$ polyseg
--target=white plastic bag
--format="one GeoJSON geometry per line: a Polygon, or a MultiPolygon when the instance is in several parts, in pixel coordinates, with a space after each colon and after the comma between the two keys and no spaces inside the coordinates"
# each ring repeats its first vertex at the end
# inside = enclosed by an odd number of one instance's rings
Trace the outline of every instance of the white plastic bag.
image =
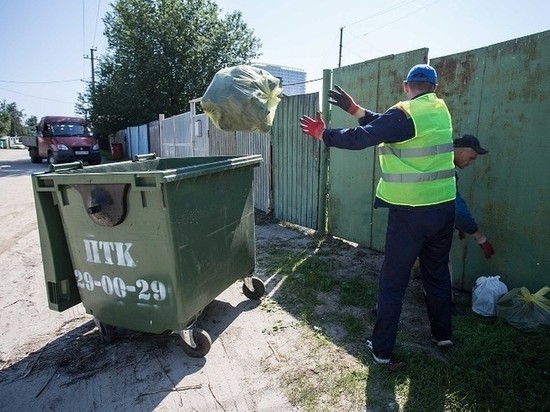
{"type": "Polygon", "coordinates": [[[477,279],[474,288],[473,286],[472,301],[472,309],[474,312],[483,316],[496,316],[496,303],[499,298],[508,292],[507,286],[500,280],[500,276],[496,275],[497,276],[482,276],[477,279]]]}

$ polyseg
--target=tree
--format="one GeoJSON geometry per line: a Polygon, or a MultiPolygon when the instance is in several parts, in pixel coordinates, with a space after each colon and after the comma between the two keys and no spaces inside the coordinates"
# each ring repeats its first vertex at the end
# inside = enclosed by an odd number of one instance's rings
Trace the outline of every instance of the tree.
{"type": "Polygon", "coordinates": [[[28,120],[24,120],[25,116],[22,110],[17,110],[17,104],[13,102],[8,104],[4,99],[0,104],[0,136],[21,136],[30,135],[34,127],[30,128],[28,122],[34,119],[34,124],[36,124],[36,116],[31,116],[28,120]]]}
{"type": "Polygon", "coordinates": [[[96,132],[105,135],[132,125],[141,124],[156,119],[160,113],[170,116],[188,111],[189,100],[202,96],[216,72],[223,67],[249,63],[257,54],[261,44],[242,20],[242,13],[235,11],[220,18],[220,10],[213,0],[119,0],[114,3],[112,11],[107,13],[104,19],[108,50],[99,63],[95,83],[88,85],[86,92],[79,96],[78,112],[88,115],[96,132]]]}
{"type": "Polygon", "coordinates": [[[25,125],[29,130],[31,133],[32,135],[36,128],[36,127],[38,124],[38,120],[36,116],[32,115],[25,120],[25,125]]]}
{"type": "Polygon", "coordinates": [[[5,136],[9,134],[11,125],[11,117],[9,113],[6,108],[6,104],[5,99],[4,101],[0,103],[0,136],[5,136]]]}

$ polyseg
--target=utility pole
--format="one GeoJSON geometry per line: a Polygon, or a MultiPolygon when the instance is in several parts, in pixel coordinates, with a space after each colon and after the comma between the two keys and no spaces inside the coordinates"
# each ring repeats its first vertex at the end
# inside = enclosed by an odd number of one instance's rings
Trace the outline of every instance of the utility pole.
{"type": "Polygon", "coordinates": [[[95,48],[90,48],[90,56],[84,56],[85,59],[90,59],[91,61],[91,77],[92,81],[91,86],[92,102],[95,95],[95,77],[94,58],[94,51],[97,51],[97,48],[93,47],[95,48]]]}
{"type": "Polygon", "coordinates": [[[340,69],[341,65],[342,54],[343,40],[343,33],[344,27],[341,27],[340,30],[340,38],[339,51],[339,55],[338,66],[340,69]]]}

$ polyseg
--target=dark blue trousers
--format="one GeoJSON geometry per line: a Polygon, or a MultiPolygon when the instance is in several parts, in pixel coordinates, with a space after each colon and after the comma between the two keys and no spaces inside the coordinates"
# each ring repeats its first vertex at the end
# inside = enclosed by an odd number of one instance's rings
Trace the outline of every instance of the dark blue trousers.
{"type": "Polygon", "coordinates": [[[425,293],[427,310],[433,337],[439,340],[450,339],[452,334],[451,316],[452,306],[452,288],[448,264],[454,226],[455,202],[451,201],[437,206],[417,208],[390,208],[389,212],[385,246],[385,256],[380,275],[377,309],[377,318],[372,336],[373,350],[377,357],[390,358],[395,345],[399,321],[404,297],[413,265],[417,257],[419,258],[421,276],[425,293]]]}

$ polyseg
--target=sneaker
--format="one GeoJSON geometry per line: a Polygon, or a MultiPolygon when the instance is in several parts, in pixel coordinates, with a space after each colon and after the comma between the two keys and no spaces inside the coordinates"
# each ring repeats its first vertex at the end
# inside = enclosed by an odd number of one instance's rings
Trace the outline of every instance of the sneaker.
{"type": "Polygon", "coordinates": [[[448,347],[453,346],[453,342],[449,339],[445,340],[439,340],[432,336],[431,339],[432,341],[437,347],[444,348],[448,347]]]}
{"type": "Polygon", "coordinates": [[[400,369],[406,366],[406,363],[404,362],[389,358],[387,358],[387,359],[376,356],[373,350],[372,342],[369,338],[367,341],[367,346],[371,353],[375,362],[379,364],[382,364],[387,365],[390,370],[395,371],[400,369]]]}

